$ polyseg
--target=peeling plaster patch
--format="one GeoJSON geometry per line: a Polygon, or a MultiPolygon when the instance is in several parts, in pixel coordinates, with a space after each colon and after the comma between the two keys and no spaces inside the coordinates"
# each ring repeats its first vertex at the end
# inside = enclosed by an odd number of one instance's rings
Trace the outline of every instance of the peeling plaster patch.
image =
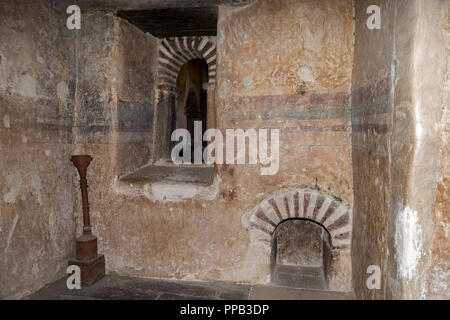
{"type": "Polygon", "coordinates": [[[395,250],[396,248],[395,258],[397,262],[397,266],[398,278],[404,278],[411,280],[417,271],[417,266],[421,255],[422,245],[422,231],[418,221],[418,216],[417,211],[412,210],[408,205],[405,209],[400,203],[397,212],[395,223],[395,250]]]}
{"type": "MultiPolygon", "coordinates": [[[[305,26],[300,32],[301,32],[302,41],[305,48],[305,49],[312,50],[321,50],[320,43],[320,37],[315,36],[312,32],[309,27],[305,26]]],[[[305,19],[304,12],[301,13],[302,18],[300,19],[305,19]]]]}
{"type": "Polygon", "coordinates": [[[214,200],[218,194],[220,179],[215,179],[213,184],[209,186],[198,185],[190,183],[178,183],[160,182],[145,186],[145,191],[144,193],[146,197],[152,200],[160,201],[165,202],[171,201],[175,202],[182,201],[186,199],[191,199],[196,197],[207,200],[214,200]]]}
{"type": "Polygon", "coordinates": [[[33,187],[37,200],[40,205],[42,205],[41,190],[41,183],[39,175],[33,173],[31,181],[31,186],[33,187]]]}
{"type": "Polygon", "coordinates": [[[32,270],[31,270],[33,275],[37,275],[40,269],[39,268],[37,264],[34,264],[32,268],[32,270]]]}
{"type": "Polygon", "coordinates": [[[5,253],[8,250],[12,236],[15,230],[19,217],[18,215],[15,215],[12,226],[8,234],[7,242],[4,251],[5,253]]]}
{"type": "Polygon", "coordinates": [[[446,223],[442,221],[441,220],[440,224],[445,233],[445,238],[449,238],[449,233],[448,233],[450,229],[450,224],[448,223],[446,223]]]}
{"type": "Polygon", "coordinates": [[[253,60],[247,60],[243,62],[243,64],[252,68],[255,68],[257,65],[257,59],[253,60]]]}
{"type": "Polygon", "coordinates": [[[432,272],[437,275],[433,281],[432,280],[433,286],[430,287],[431,292],[426,291],[426,295],[432,294],[437,295],[435,294],[440,294],[442,292],[449,292],[449,287],[450,271],[447,265],[448,264],[446,260],[442,259],[432,266],[432,272]]]}
{"type": "Polygon", "coordinates": [[[50,150],[45,150],[45,154],[47,157],[50,156],[50,152],[51,154],[50,150]]]}
{"type": "Polygon", "coordinates": [[[155,183],[151,185],[151,190],[152,194],[157,200],[164,201],[179,201],[183,199],[192,198],[197,194],[198,186],[191,184],[179,184],[159,183],[155,183]]]}
{"type": "Polygon", "coordinates": [[[59,100],[65,103],[69,94],[69,89],[67,85],[64,81],[58,83],[56,89],[59,100]]]}
{"type": "Polygon", "coordinates": [[[57,225],[57,221],[55,215],[55,214],[51,209],[49,212],[48,221],[49,225],[50,239],[51,239],[55,249],[60,252],[63,252],[59,246],[57,237],[58,239],[57,225]]]}
{"type": "Polygon", "coordinates": [[[152,201],[173,202],[182,201],[186,199],[199,198],[205,200],[213,200],[216,198],[219,191],[219,186],[221,182],[220,177],[216,177],[213,184],[208,186],[200,185],[189,183],[162,182],[150,183],[141,186],[119,181],[116,179],[113,181],[112,186],[116,194],[136,197],[143,196],[152,201]]]}
{"type": "Polygon", "coordinates": [[[315,77],[314,72],[310,66],[303,65],[299,67],[297,71],[297,75],[300,80],[306,82],[313,82],[315,81],[315,77]]]}
{"type": "Polygon", "coordinates": [[[254,83],[253,79],[249,77],[245,77],[243,81],[244,86],[247,88],[253,88],[254,83]]]}
{"type": "Polygon", "coordinates": [[[19,92],[22,96],[29,97],[36,97],[36,88],[37,84],[36,80],[29,75],[24,75],[20,78],[19,87],[19,92]]]}
{"type": "Polygon", "coordinates": [[[421,118],[420,111],[420,106],[417,102],[414,106],[415,119],[416,123],[415,133],[416,135],[417,145],[420,145],[421,141],[421,137],[423,132],[423,128],[421,124],[420,123],[421,118]]]}
{"type": "Polygon", "coordinates": [[[126,183],[121,182],[117,177],[113,180],[112,185],[112,187],[114,191],[117,195],[122,195],[131,196],[135,197],[144,195],[143,194],[143,190],[141,187],[126,183]]]}
{"type": "Polygon", "coordinates": [[[5,128],[9,129],[11,127],[10,124],[10,119],[8,115],[5,115],[3,118],[3,124],[5,128]]]}
{"type": "Polygon", "coordinates": [[[232,91],[232,85],[230,81],[225,79],[220,79],[219,82],[219,88],[218,93],[220,98],[226,98],[230,96],[232,91]]]}
{"type": "Polygon", "coordinates": [[[9,192],[4,195],[4,201],[7,203],[13,203],[15,202],[18,195],[21,187],[22,181],[21,175],[17,172],[15,173],[10,173],[6,178],[6,183],[9,189],[9,192]]]}
{"type": "Polygon", "coordinates": [[[216,38],[217,44],[218,46],[222,45],[223,41],[225,36],[224,37],[224,32],[223,28],[220,28],[220,26],[217,30],[217,34],[216,38]]]}
{"type": "Polygon", "coordinates": [[[416,127],[415,131],[416,135],[416,138],[418,142],[418,144],[420,144],[422,135],[423,133],[423,128],[421,124],[417,124],[416,127]]]}
{"type": "Polygon", "coordinates": [[[9,73],[8,75],[7,63],[5,55],[1,52],[0,53],[0,88],[5,88],[6,86],[7,81],[8,77],[9,73]]]}
{"type": "Polygon", "coordinates": [[[427,292],[426,288],[422,288],[421,294],[419,299],[422,300],[426,300],[427,298],[427,292]]]}
{"type": "Polygon", "coordinates": [[[22,141],[23,143],[27,143],[28,142],[28,138],[24,135],[23,137],[22,135],[22,141]]]}

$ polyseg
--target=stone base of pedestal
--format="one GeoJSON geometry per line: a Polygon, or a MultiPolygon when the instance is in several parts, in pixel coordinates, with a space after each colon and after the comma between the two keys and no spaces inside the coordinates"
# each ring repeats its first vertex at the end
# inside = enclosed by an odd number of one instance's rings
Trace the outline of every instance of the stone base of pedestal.
{"type": "Polygon", "coordinates": [[[104,255],[100,254],[93,258],[88,260],[83,260],[73,259],[68,261],[68,265],[76,265],[80,267],[81,277],[81,286],[89,286],[93,284],[105,276],[105,260],[104,255]]]}
{"type": "Polygon", "coordinates": [[[104,277],[105,273],[105,260],[104,255],[99,255],[97,252],[97,238],[89,232],[85,233],[76,240],[76,258],[68,261],[68,265],[76,265],[80,267],[81,277],[81,286],[89,286],[104,277]]]}

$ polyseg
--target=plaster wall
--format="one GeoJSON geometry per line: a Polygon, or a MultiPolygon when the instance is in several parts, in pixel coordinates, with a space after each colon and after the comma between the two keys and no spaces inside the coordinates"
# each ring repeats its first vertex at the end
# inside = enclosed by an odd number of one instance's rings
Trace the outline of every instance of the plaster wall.
{"type": "MultiPolygon", "coordinates": [[[[303,186],[320,189],[351,204],[353,199],[350,146],[350,94],[353,40],[352,2],[336,0],[324,2],[264,0],[242,8],[220,6],[217,39],[218,61],[214,105],[217,124],[221,130],[228,128],[280,128],[280,162],[278,174],[270,176],[260,176],[260,165],[216,165],[215,183],[211,186],[158,183],[125,183],[117,179],[120,166],[115,157],[117,129],[113,126],[103,133],[88,132],[78,140],[85,152],[93,155],[95,159],[89,169],[91,212],[94,232],[99,238],[99,250],[106,255],[107,270],[127,275],[184,279],[264,283],[270,280],[270,255],[250,243],[249,234],[242,222],[242,217],[272,192],[288,186],[303,186]]],[[[350,249],[343,249],[338,256],[331,284],[334,290],[351,291],[350,249]]],[[[117,21],[113,17],[93,16],[92,33],[103,35],[111,33],[117,21]]],[[[118,60],[114,47],[109,47],[110,40],[103,37],[107,50],[98,50],[106,54],[97,65],[114,66],[118,60]]],[[[99,83],[97,95],[108,97],[122,73],[118,73],[99,83]]],[[[114,120],[114,107],[105,100],[98,105],[100,120],[105,113],[114,120]]],[[[79,60],[91,64],[87,55],[79,60]]],[[[127,37],[140,36],[138,30],[127,37]]],[[[92,65],[98,57],[91,55],[92,65]]],[[[95,83],[102,78],[92,76],[95,83]]],[[[155,103],[161,103],[157,95],[155,103]]]]}
{"type": "MultiPolygon", "coordinates": [[[[364,299],[403,298],[448,298],[448,92],[449,0],[354,1],[258,0],[240,7],[222,5],[219,9],[216,81],[208,89],[208,123],[214,123],[224,134],[226,128],[280,129],[279,171],[274,175],[260,175],[261,165],[215,165],[215,180],[211,186],[177,183],[126,183],[118,178],[160,157],[162,138],[155,129],[163,124],[155,106],[175,105],[175,95],[162,95],[154,88],[158,73],[158,47],[161,41],[108,13],[93,10],[83,14],[81,30],[71,31],[65,27],[67,2],[34,0],[0,2],[0,153],[0,168],[0,206],[0,298],[20,298],[65,275],[66,260],[74,255],[74,238],[81,233],[81,211],[76,170],[68,159],[75,153],[89,153],[95,158],[88,170],[92,226],[99,240],[99,250],[106,255],[107,271],[132,276],[259,283],[270,281],[270,250],[252,241],[260,236],[249,219],[259,207],[271,213],[265,202],[291,201],[296,193],[314,195],[314,205],[327,195],[346,205],[346,228],[352,225],[353,243],[341,243],[334,252],[329,274],[331,290],[352,291],[364,299]],[[370,290],[366,287],[367,266],[379,265],[382,272],[382,289],[370,290]],[[382,8],[381,30],[366,28],[367,6],[375,4],[382,8]]],[[[318,208],[310,206],[302,214],[320,216],[318,208]]],[[[339,241],[338,227],[334,223],[333,240],[339,241]]],[[[288,212],[281,208],[280,217],[288,212]]]]}
{"type": "Polygon", "coordinates": [[[450,55],[450,23],[448,19],[450,12],[450,1],[443,2],[443,9],[441,13],[440,23],[443,33],[443,39],[446,46],[446,54],[447,58],[446,71],[442,89],[443,109],[443,114],[441,123],[442,129],[441,152],[441,166],[439,180],[433,213],[434,227],[434,231],[433,244],[431,248],[431,262],[428,268],[428,280],[427,297],[431,299],[440,298],[449,300],[449,290],[448,288],[450,252],[449,247],[449,217],[450,199],[449,188],[450,182],[449,178],[450,172],[450,113],[449,109],[450,103],[450,65],[448,58],[450,55]]]}
{"type": "MultiPolygon", "coordinates": [[[[354,188],[354,225],[352,258],[354,289],[357,296],[364,299],[415,299],[427,297],[426,271],[430,264],[430,251],[432,240],[436,238],[435,224],[437,220],[433,208],[442,161],[440,147],[442,110],[444,103],[443,97],[446,66],[442,21],[446,5],[444,1],[419,1],[381,1],[377,2],[359,1],[355,3],[356,19],[355,48],[352,95],[352,145],[354,188]],[[366,8],[373,3],[381,7],[382,26],[380,30],[369,30],[366,26],[366,8]],[[378,290],[369,290],[366,285],[367,274],[366,270],[371,264],[381,267],[382,288],[378,290]]],[[[445,276],[446,271],[441,270],[440,277],[445,276]]]]}
{"type": "Polygon", "coordinates": [[[75,73],[75,33],[66,28],[65,1],[0,1],[0,169],[0,247],[0,298],[20,298],[65,275],[68,257],[73,256],[75,247],[75,225],[74,210],[79,205],[76,194],[77,182],[75,169],[69,160],[72,152],[74,113],[75,73]]]}
{"type": "MultiPolygon", "coordinates": [[[[88,170],[92,226],[99,239],[99,250],[106,255],[107,272],[146,277],[262,283],[270,281],[270,252],[253,242],[246,218],[269,199],[284,199],[280,190],[318,189],[349,206],[346,223],[353,221],[353,240],[332,253],[329,289],[341,291],[354,290],[358,298],[448,298],[448,58],[448,0],[322,1],[256,0],[242,7],[224,5],[219,8],[216,85],[208,89],[209,118],[224,134],[226,128],[276,128],[280,130],[279,171],[274,175],[260,175],[261,165],[215,165],[215,180],[212,186],[177,183],[126,183],[118,178],[155,159],[161,137],[154,128],[162,125],[154,107],[176,97],[160,95],[156,89],[159,40],[108,13],[94,11],[83,13],[82,30],[70,31],[65,27],[67,2],[25,0],[0,2],[0,152],[5,155],[0,160],[0,195],[0,297],[20,298],[65,275],[66,260],[74,255],[74,237],[80,234],[81,214],[76,171],[68,159],[75,153],[89,153],[95,158],[88,170]],[[379,265],[383,274],[381,290],[367,290],[367,266],[379,265]],[[366,25],[368,5],[379,4],[382,14],[381,30],[369,30],[366,25]]],[[[305,214],[317,212],[305,207],[305,214]]]]}

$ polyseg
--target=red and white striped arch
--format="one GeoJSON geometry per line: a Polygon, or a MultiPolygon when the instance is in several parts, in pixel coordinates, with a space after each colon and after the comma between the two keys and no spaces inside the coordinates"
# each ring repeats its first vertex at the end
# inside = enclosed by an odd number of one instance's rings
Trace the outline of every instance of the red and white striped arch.
{"type": "Polygon", "coordinates": [[[350,207],[341,201],[325,193],[318,190],[299,188],[288,188],[279,190],[265,199],[249,212],[243,216],[242,222],[250,234],[251,241],[257,244],[262,244],[270,248],[273,233],[277,226],[282,222],[289,219],[306,219],[314,221],[320,224],[327,229],[331,236],[333,249],[349,249],[351,245],[352,229],[352,211],[350,207]]]}
{"type": "Polygon", "coordinates": [[[158,70],[157,85],[158,89],[176,91],[176,81],[179,72],[184,63],[193,59],[202,58],[206,60],[208,67],[209,84],[215,85],[216,71],[216,48],[215,37],[204,36],[200,37],[182,37],[166,38],[162,40],[159,46],[158,59],[158,70]]]}

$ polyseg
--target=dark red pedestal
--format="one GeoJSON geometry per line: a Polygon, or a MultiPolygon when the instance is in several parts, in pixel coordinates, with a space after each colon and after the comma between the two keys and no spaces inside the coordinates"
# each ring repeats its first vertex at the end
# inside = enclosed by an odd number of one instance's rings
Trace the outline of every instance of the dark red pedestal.
{"type": "Polygon", "coordinates": [[[76,265],[80,267],[81,275],[81,286],[88,286],[103,278],[105,274],[105,260],[104,255],[97,253],[97,239],[91,232],[88,196],[87,188],[88,188],[86,177],[87,172],[87,168],[92,160],[91,155],[77,155],[72,157],[71,160],[76,167],[80,176],[80,186],[82,197],[83,219],[83,234],[76,241],[76,258],[68,261],[68,265],[76,265]]]}

